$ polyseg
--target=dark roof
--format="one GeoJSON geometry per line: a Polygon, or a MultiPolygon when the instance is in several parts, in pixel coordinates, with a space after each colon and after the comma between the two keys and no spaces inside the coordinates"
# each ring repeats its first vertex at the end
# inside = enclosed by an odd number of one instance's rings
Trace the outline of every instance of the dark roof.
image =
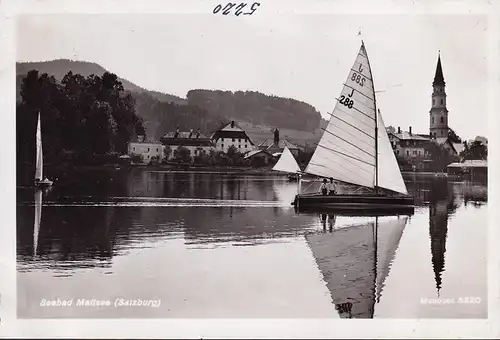
{"type": "Polygon", "coordinates": [[[213,144],[211,140],[204,138],[206,139],[197,139],[189,138],[191,139],[181,138],[162,138],[162,143],[167,146],[194,146],[205,147],[209,147],[213,146],[213,144]]]}
{"type": "Polygon", "coordinates": [[[138,144],[147,144],[151,145],[152,144],[159,145],[162,143],[158,141],[142,141],[132,140],[134,141],[130,141],[129,143],[138,144]]]}
{"type": "Polygon", "coordinates": [[[243,130],[239,125],[237,122],[233,121],[229,122],[222,122],[216,130],[214,130],[214,133],[223,129],[231,125],[232,124],[234,124],[233,128],[238,128],[242,130],[243,130]]]}
{"type": "Polygon", "coordinates": [[[451,146],[452,142],[451,144],[449,137],[438,137],[434,139],[438,144],[440,144],[449,143],[451,146]]]}
{"type": "Polygon", "coordinates": [[[408,132],[404,131],[400,133],[390,133],[390,135],[392,135],[401,140],[412,140],[427,141],[430,139],[422,136],[418,134],[411,134],[408,132]]]}
{"type": "Polygon", "coordinates": [[[433,82],[433,86],[438,85],[445,85],[445,83],[442,68],[441,63],[440,56],[438,56],[437,68],[436,69],[435,77],[433,82]]]}
{"type": "Polygon", "coordinates": [[[200,135],[194,130],[189,138],[190,132],[179,132],[176,138],[176,132],[170,132],[166,134],[160,139],[162,144],[166,145],[179,146],[213,146],[212,141],[207,137],[201,134],[200,135]]]}
{"type": "Polygon", "coordinates": [[[212,139],[216,141],[220,138],[245,138],[249,140],[252,145],[253,145],[253,143],[250,139],[246,132],[242,131],[221,131],[219,130],[213,134],[212,139]]]}
{"type": "Polygon", "coordinates": [[[247,159],[253,157],[262,153],[263,154],[267,154],[269,156],[273,156],[270,153],[264,150],[253,150],[244,155],[244,159],[247,159]]]}
{"type": "Polygon", "coordinates": [[[299,149],[298,146],[297,146],[290,142],[284,139],[280,139],[277,146],[274,140],[275,139],[267,139],[259,144],[258,146],[259,148],[274,149],[272,148],[284,149],[285,146],[292,150],[293,149],[299,149]]]}
{"type": "MultiPolygon", "coordinates": [[[[199,133],[197,131],[193,131],[191,137],[189,137],[190,132],[179,132],[177,138],[181,138],[188,139],[186,138],[197,139],[195,138],[204,139],[208,139],[208,137],[200,133],[199,137],[197,134],[199,133]]],[[[176,132],[168,132],[161,138],[174,138],[176,132]]]]}
{"type": "Polygon", "coordinates": [[[452,149],[458,154],[458,152],[455,146],[448,137],[439,137],[434,140],[438,145],[447,144],[445,143],[449,144],[452,149]]]}

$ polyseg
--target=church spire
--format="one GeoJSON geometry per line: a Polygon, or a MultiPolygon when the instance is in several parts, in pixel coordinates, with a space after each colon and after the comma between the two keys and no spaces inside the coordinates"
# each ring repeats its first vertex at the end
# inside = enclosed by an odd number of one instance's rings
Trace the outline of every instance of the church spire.
{"type": "Polygon", "coordinates": [[[437,66],[435,76],[433,83],[433,86],[437,86],[435,85],[442,86],[440,85],[444,86],[445,84],[442,68],[441,63],[440,57],[440,53],[439,52],[437,66]]]}

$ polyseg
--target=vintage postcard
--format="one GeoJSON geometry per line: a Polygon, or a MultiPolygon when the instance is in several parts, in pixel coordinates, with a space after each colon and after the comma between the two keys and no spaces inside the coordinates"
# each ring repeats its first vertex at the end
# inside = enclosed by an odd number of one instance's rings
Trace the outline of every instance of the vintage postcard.
{"type": "Polygon", "coordinates": [[[8,1],[0,3],[0,34],[3,54],[0,58],[1,123],[6,135],[1,174],[3,223],[0,232],[0,336],[124,337],[404,337],[498,337],[498,260],[494,226],[494,151],[499,73],[498,6],[487,1],[379,1],[273,1],[238,2],[170,1],[116,2],[8,1]]]}

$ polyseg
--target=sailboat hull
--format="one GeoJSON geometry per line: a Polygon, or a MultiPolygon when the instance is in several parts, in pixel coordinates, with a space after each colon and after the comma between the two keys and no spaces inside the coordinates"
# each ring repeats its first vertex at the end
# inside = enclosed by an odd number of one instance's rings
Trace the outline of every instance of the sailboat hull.
{"type": "Polygon", "coordinates": [[[327,211],[343,213],[377,215],[382,215],[393,214],[402,215],[413,214],[414,210],[414,198],[411,196],[392,197],[373,194],[344,194],[329,196],[318,194],[306,194],[302,195],[296,195],[293,205],[297,207],[299,211],[314,211],[323,212],[327,211]]]}
{"type": "Polygon", "coordinates": [[[53,182],[49,180],[42,180],[44,181],[40,181],[36,183],[35,182],[35,187],[44,188],[46,188],[52,186],[53,182]]]}

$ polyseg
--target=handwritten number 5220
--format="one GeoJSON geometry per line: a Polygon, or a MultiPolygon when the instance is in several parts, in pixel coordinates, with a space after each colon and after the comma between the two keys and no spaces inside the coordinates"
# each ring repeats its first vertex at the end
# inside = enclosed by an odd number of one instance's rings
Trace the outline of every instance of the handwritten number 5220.
{"type": "Polygon", "coordinates": [[[247,7],[247,3],[240,3],[239,5],[236,3],[227,3],[223,8],[221,4],[220,4],[216,6],[213,10],[213,14],[218,14],[220,11],[222,15],[227,15],[231,13],[231,11],[234,6],[234,15],[238,16],[242,14],[245,15],[252,15],[257,9],[260,5],[260,3],[256,2],[255,1],[250,7],[249,11],[245,12],[242,11],[247,7]]]}

